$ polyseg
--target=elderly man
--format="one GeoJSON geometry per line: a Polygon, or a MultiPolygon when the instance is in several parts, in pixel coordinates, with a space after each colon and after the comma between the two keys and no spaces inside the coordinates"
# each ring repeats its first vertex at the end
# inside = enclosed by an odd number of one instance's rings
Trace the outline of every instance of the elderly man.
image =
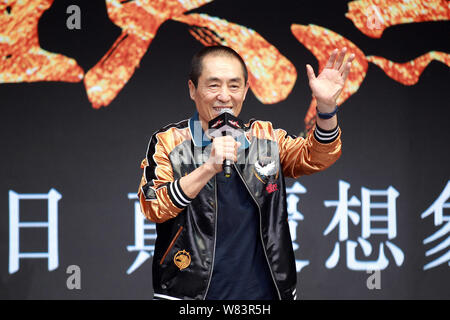
{"type": "Polygon", "coordinates": [[[284,177],[297,177],[326,169],[339,158],[341,151],[340,130],[337,123],[336,102],[349,72],[354,55],[345,60],[346,50],[334,50],[324,70],[316,77],[311,66],[306,66],[310,87],[317,101],[316,127],[307,138],[290,136],[283,130],[273,128],[270,122],[254,120],[245,125],[241,140],[226,135],[211,139],[208,135],[208,122],[226,110],[238,117],[249,87],[246,64],[235,51],[228,47],[213,46],[204,48],[193,57],[188,85],[191,99],[195,102],[197,111],[192,118],[166,126],[154,133],[149,142],[146,158],[142,162],[143,174],[138,193],[143,214],[150,220],[157,223],[157,237],[153,262],[153,277],[154,297],[161,299],[296,299],[296,270],[287,217],[284,177]],[[224,159],[233,160],[231,177],[225,177],[222,172],[224,159]]]}

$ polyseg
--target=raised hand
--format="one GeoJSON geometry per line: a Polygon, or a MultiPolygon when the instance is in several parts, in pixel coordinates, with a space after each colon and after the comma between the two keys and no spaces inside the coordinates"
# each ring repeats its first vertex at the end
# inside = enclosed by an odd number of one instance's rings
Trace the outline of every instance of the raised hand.
{"type": "Polygon", "coordinates": [[[334,49],[325,67],[320,74],[316,78],[313,68],[308,63],[306,66],[308,79],[312,94],[316,99],[317,105],[321,112],[331,112],[335,108],[337,99],[343,88],[351,67],[351,63],[355,56],[354,54],[350,54],[348,58],[344,61],[347,49],[345,46],[339,53],[338,49],[334,49]]]}

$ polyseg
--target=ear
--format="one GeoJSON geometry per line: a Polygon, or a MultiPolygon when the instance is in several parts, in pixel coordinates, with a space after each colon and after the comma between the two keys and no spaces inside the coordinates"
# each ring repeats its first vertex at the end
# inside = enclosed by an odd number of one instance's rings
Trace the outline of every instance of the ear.
{"type": "Polygon", "coordinates": [[[195,101],[195,98],[196,88],[194,84],[191,80],[188,80],[188,83],[189,91],[191,99],[195,101]]]}

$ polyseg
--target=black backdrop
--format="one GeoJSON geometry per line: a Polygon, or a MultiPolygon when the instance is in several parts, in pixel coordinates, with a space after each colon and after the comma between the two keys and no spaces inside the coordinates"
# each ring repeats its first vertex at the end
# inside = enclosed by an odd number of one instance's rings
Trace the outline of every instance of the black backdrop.
{"type": "MultiPolygon", "coordinates": [[[[1,115],[0,120],[0,297],[5,299],[151,299],[151,258],[130,274],[125,274],[138,253],[126,251],[134,242],[134,202],[126,196],[136,191],[141,175],[140,162],[145,155],[148,140],[154,131],[166,124],[190,117],[195,108],[188,95],[187,76],[190,57],[203,46],[190,35],[185,24],[169,20],[162,25],[132,78],[108,107],[99,109],[92,108],[82,83],[45,82],[0,84],[1,115]],[[47,270],[47,259],[21,259],[19,271],[9,274],[9,189],[21,194],[47,193],[53,187],[63,196],[58,204],[59,267],[52,271],[47,270]],[[69,290],[66,285],[68,265],[78,265],[81,270],[81,289],[69,290]]],[[[433,256],[424,255],[434,244],[423,245],[423,240],[443,226],[434,226],[432,216],[422,219],[421,215],[442,193],[450,177],[449,124],[450,113],[448,95],[450,76],[449,67],[433,60],[424,71],[416,85],[405,86],[389,78],[380,68],[370,63],[366,77],[358,91],[343,104],[338,118],[342,129],[343,155],[336,164],[324,172],[297,179],[308,190],[300,196],[299,210],[304,216],[297,229],[300,248],[296,251],[297,259],[308,260],[309,264],[298,273],[300,299],[450,299],[448,262],[424,271],[424,265],[449,250],[448,246],[433,256]],[[324,266],[337,240],[337,228],[328,235],[323,235],[335,212],[335,207],[324,207],[324,201],[339,199],[339,180],[350,183],[349,198],[354,195],[361,200],[361,188],[384,191],[391,185],[400,193],[396,201],[397,236],[391,240],[406,256],[401,266],[396,265],[389,250],[384,247],[390,265],[381,272],[381,289],[369,290],[366,285],[368,272],[349,270],[345,262],[345,244],[341,242],[341,257],[336,267],[329,269],[324,266]]],[[[372,39],[362,34],[345,15],[347,2],[279,1],[216,1],[192,11],[218,17],[254,29],[295,65],[298,75],[294,88],[286,100],[272,105],[264,105],[249,91],[241,116],[244,120],[253,117],[268,120],[294,134],[304,130],[304,117],[311,99],[304,65],[310,62],[317,72],[317,60],[290,32],[291,23],[320,25],[344,36],[369,55],[378,55],[395,62],[406,62],[432,50],[449,52],[449,23],[444,21],[404,24],[386,29],[381,39],[372,39]]],[[[74,1],[56,0],[39,21],[39,40],[43,49],[74,58],[85,72],[95,65],[122,31],[108,19],[104,1],[74,1]],[[76,3],[81,9],[81,30],[66,29],[66,7],[76,3]]],[[[30,228],[20,233],[20,250],[25,251],[47,251],[46,230],[30,228]]],[[[21,219],[46,220],[46,204],[21,201],[21,219]]],[[[359,251],[360,260],[377,260],[378,244],[388,237],[371,236],[373,253],[366,257],[359,251]]],[[[349,223],[349,238],[355,241],[361,234],[361,222],[356,226],[349,223]]],[[[351,209],[361,214],[361,207],[351,209]]]]}

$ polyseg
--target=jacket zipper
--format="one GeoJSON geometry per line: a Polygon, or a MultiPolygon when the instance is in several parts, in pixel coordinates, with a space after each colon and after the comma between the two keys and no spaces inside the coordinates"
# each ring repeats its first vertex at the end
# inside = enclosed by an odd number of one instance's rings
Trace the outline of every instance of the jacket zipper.
{"type": "Polygon", "coordinates": [[[180,226],[177,232],[166,250],[160,262],[160,265],[162,265],[166,257],[172,248],[180,234],[183,229],[183,226],[180,226]]]}
{"type": "Polygon", "coordinates": [[[273,272],[267,256],[266,250],[262,236],[262,216],[260,207],[258,203],[251,192],[245,180],[242,176],[239,170],[236,166],[236,164],[233,164],[234,168],[235,167],[236,171],[243,182],[247,190],[251,196],[258,208],[260,219],[259,218],[260,232],[260,236],[261,242],[265,256],[270,272],[271,276],[277,292],[280,301],[281,299],[282,301],[280,292],[277,284],[273,275],[273,272]]]}
{"type": "Polygon", "coordinates": [[[215,197],[215,226],[214,237],[213,254],[212,261],[211,270],[209,278],[208,283],[203,300],[206,300],[206,297],[209,290],[210,285],[212,278],[214,265],[215,255],[216,246],[217,228],[217,213],[218,215],[217,206],[218,208],[217,199],[217,184],[216,177],[214,177],[215,197]]]}

